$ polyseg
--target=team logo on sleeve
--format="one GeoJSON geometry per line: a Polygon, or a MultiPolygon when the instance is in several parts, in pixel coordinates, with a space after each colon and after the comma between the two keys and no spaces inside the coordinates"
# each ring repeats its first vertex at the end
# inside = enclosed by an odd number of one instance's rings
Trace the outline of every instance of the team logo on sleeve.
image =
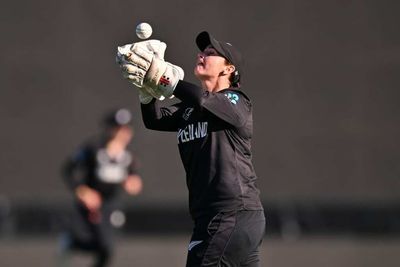
{"type": "Polygon", "coordinates": [[[237,104],[239,99],[239,95],[235,93],[228,93],[224,95],[230,100],[230,102],[236,105],[237,104]]]}

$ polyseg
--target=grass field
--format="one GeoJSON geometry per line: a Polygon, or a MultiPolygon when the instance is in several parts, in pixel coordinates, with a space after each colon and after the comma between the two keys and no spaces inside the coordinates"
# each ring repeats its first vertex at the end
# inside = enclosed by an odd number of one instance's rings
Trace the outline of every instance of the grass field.
{"type": "MultiPolygon", "coordinates": [[[[376,239],[322,238],[302,239],[290,241],[285,241],[281,239],[267,238],[263,243],[261,252],[262,266],[271,267],[373,267],[381,266],[386,267],[398,267],[400,263],[400,239],[376,239]]],[[[113,261],[112,267],[134,266],[147,267],[159,266],[168,267],[181,267],[185,265],[186,249],[189,236],[146,237],[117,238],[116,243],[116,254],[113,261]]],[[[31,266],[29,267],[57,266],[57,243],[55,238],[21,238],[19,239],[0,239],[0,267],[8,267],[31,266]]],[[[70,260],[70,267],[88,266],[91,260],[90,256],[83,254],[75,254],[70,260]]]]}

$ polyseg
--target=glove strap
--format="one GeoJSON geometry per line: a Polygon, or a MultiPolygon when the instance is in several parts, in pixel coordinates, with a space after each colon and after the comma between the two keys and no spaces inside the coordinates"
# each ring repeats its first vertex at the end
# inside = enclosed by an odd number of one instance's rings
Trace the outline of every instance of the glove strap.
{"type": "Polygon", "coordinates": [[[183,79],[184,75],[184,71],[179,66],[173,65],[167,62],[167,66],[165,71],[159,80],[158,87],[157,86],[158,91],[162,93],[163,96],[167,97],[171,97],[176,87],[178,82],[183,79]]]}

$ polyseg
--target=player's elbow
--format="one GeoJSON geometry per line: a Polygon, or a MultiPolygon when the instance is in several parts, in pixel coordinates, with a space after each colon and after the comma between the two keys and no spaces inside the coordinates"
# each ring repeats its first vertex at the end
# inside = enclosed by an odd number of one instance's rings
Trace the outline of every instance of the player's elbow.
{"type": "Polygon", "coordinates": [[[248,119],[243,117],[238,117],[238,119],[236,121],[236,127],[243,127],[248,123],[248,119]]]}
{"type": "Polygon", "coordinates": [[[240,128],[244,127],[249,123],[249,119],[247,117],[241,116],[235,116],[231,118],[230,119],[229,124],[233,125],[236,128],[240,128]]]}
{"type": "Polygon", "coordinates": [[[143,121],[144,125],[147,129],[154,130],[156,130],[156,124],[153,120],[145,119],[143,121]]]}

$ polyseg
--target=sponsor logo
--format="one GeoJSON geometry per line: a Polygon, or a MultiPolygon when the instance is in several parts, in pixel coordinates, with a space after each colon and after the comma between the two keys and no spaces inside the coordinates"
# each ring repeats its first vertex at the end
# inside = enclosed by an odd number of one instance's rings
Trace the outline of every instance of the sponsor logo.
{"type": "Polygon", "coordinates": [[[165,76],[162,76],[160,79],[159,83],[165,87],[169,85],[170,83],[169,78],[165,76]]]}

